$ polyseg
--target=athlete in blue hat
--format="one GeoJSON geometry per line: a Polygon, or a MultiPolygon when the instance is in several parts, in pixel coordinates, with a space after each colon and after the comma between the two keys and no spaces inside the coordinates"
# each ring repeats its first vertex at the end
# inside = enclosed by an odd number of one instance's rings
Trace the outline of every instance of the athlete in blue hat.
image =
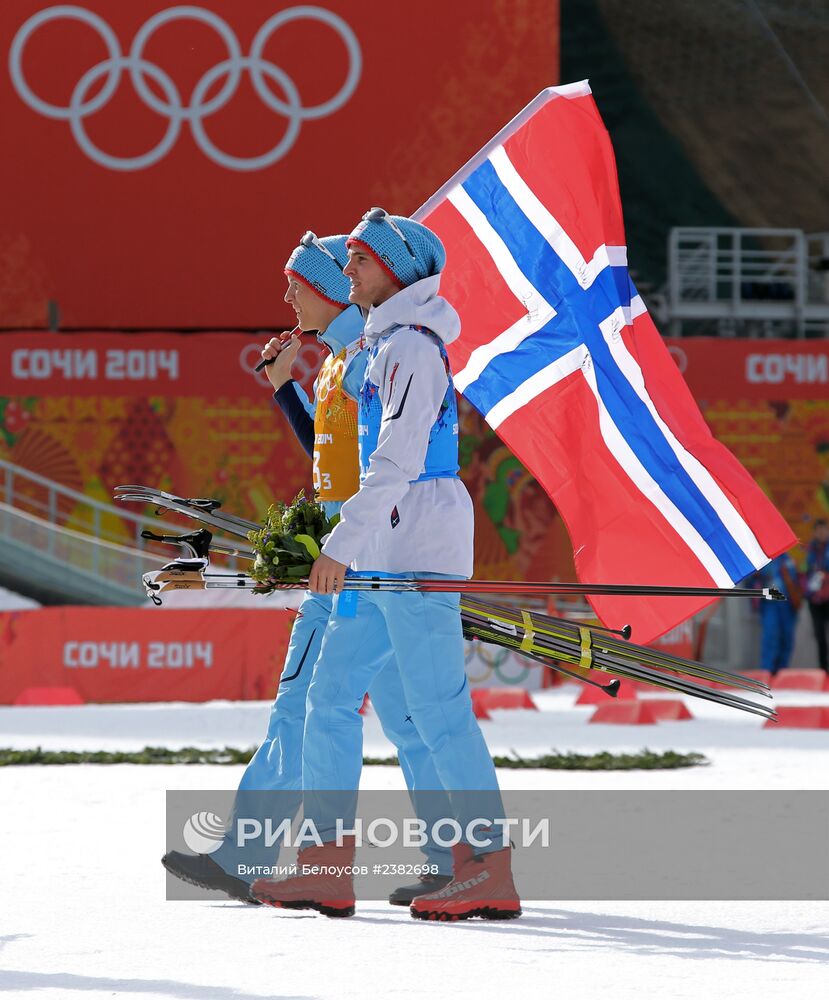
{"type": "MultiPolygon", "coordinates": [[[[458,474],[458,421],[455,395],[446,348],[461,332],[457,313],[438,293],[445,254],[439,238],[422,224],[373,208],[348,239],[349,262],[343,273],[351,280],[350,301],[368,311],[365,329],[369,358],[359,404],[360,489],[346,504],[311,573],[311,591],[323,595],[341,592],[346,572],[470,578],[473,560],[473,507],[458,474]]],[[[431,754],[441,782],[452,798],[454,818],[463,826],[482,816],[492,831],[503,814],[494,766],[473,712],[465,670],[458,594],[359,592],[357,619],[335,614],[330,621],[309,692],[303,758],[305,790],[358,788],[361,767],[361,720],[355,708],[361,692],[372,684],[390,642],[394,649],[410,713],[431,754]],[[349,656],[359,640],[361,656],[349,656]]],[[[476,852],[467,838],[454,849],[454,881],[438,892],[413,899],[412,916],[437,919],[510,918],[522,912],[511,876],[509,847],[493,836],[476,852]]],[[[349,877],[306,874],[278,883],[254,884],[253,892],[271,904],[296,907],[354,899],[349,877]]],[[[337,837],[338,828],[349,828],[353,816],[336,816],[328,798],[305,794],[305,816],[311,816],[324,843],[306,860],[330,871],[346,870],[353,860],[353,839],[337,837]]]]}
{"type": "MultiPolygon", "coordinates": [[[[363,313],[349,302],[350,282],[343,272],[347,259],[346,236],[319,237],[308,231],[284,265],[288,284],[284,299],[295,311],[299,331],[317,331],[318,340],[330,351],[314,385],[314,404],[291,378],[291,366],[302,343],[296,334],[286,346],[274,337],[262,352],[263,359],[274,361],[266,370],[275,391],[274,397],[312,460],[315,492],[330,518],[359,488],[356,401],[364,376],[367,353],[362,343],[363,313]]],[[[305,595],[295,621],[266,737],[247,767],[240,783],[234,811],[237,816],[264,819],[263,812],[281,806],[285,815],[292,816],[300,805],[302,782],[302,751],[307,695],[331,611],[332,597],[310,592],[305,595]],[[276,802],[258,794],[264,791],[296,792],[276,802]]],[[[369,694],[387,738],[394,744],[416,807],[418,789],[441,789],[429,751],[409,717],[397,664],[388,645],[377,654],[377,669],[369,694]]],[[[278,849],[248,845],[242,850],[227,838],[216,852],[195,856],[173,851],[162,859],[167,870],[181,879],[209,889],[220,889],[231,897],[259,902],[249,895],[250,884],[277,862],[278,849]]],[[[416,885],[403,886],[391,893],[390,902],[408,905],[415,895],[445,886],[451,877],[451,852],[431,840],[425,846],[427,872],[416,885]]],[[[360,692],[358,709],[366,692],[360,692]]],[[[348,654],[359,655],[359,647],[348,654]]]]}

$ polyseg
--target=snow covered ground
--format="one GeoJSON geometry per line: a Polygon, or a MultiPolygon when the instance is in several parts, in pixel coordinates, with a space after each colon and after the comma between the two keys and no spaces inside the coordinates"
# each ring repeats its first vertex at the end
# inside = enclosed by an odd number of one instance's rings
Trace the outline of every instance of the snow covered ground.
{"type": "MultiPolygon", "coordinates": [[[[168,903],[159,858],[163,850],[165,789],[234,787],[242,770],[238,766],[85,766],[0,768],[0,800],[3,806],[0,914],[0,993],[13,998],[184,1000],[439,998],[521,997],[530,1000],[563,995],[584,1000],[656,995],[665,998],[792,998],[825,992],[829,959],[829,902],[556,902],[527,904],[520,922],[434,925],[412,921],[406,911],[378,902],[359,904],[356,917],[342,921],[226,902],[168,903]]],[[[710,767],[654,772],[501,771],[504,788],[828,788],[829,784],[829,731],[764,730],[760,720],[693,701],[694,720],[643,727],[587,725],[591,708],[573,708],[574,688],[538,693],[539,711],[499,711],[483,728],[491,750],[527,756],[550,750],[676,749],[701,751],[711,759],[710,767]]],[[[0,746],[64,749],[134,749],[148,745],[248,746],[254,744],[266,725],[268,704],[202,704],[0,709],[0,746]]],[[[365,768],[365,788],[403,788],[397,767],[365,768]]],[[[391,754],[374,716],[366,716],[365,753],[391,754]]],[[[829,704],[828,696],[781,691],[777,703],[829,704]]]]}
{"type": "Polygon", "coordinates": [[[16,593],[3,587],[0,587],[0,611],[14,611],[34,609],[40,607],[37,601],[16,593]]]}

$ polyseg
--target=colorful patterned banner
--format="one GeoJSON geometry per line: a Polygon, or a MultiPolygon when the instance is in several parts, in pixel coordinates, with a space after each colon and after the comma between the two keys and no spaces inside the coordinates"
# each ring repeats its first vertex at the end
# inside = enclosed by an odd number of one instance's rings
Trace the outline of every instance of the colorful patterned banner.
{"type": "Polygon", "coordinates": [[[738,340],[706,338],[668,340],[669,347],[700,406],[713,435],[728,447],[738,458],[773,501],[802,542],[809,539],[813,519],[829,517],[829,344],[824,340],[738,340]]]}
{"type": "MultiPolygon", "coordinates": [[[[289,499],[301,488],[310,489],[310,463],[273,403],[266,380],[249,373],[262,344],[252,337],[237,334],[163,335],[84,334],[72,335],[21,334],[0,335],[0,457],[106,502],[114,486],[130,482],[165,488],[184,495],[217,497],[231,510],[252,519],[260,519],[274,498],[289,499]],[[133,378],[107,378],[107,359],[125,359],[122,371],[144,372],[133,378]],[[149,357],[167,361],[151,367],[149,357]]],[[[827,346],[821,342],[688,340],[668,341],[715,436],[734,452],[801,536],[806,537],[810,519],[829,515],[829,395],[827,391],[827,346]]],[[[461,399],[461,471],[476,507],[476,574],[482,578],[573,579],[572,552],[566,530],[545,493],[471,407],[461,399]]],[[[296,373],[309,387],[320,355],[313,340],[305,348],[296,373]]],[[[107,527],[129,538],[127,528],[117,521],[107,527]]]]}

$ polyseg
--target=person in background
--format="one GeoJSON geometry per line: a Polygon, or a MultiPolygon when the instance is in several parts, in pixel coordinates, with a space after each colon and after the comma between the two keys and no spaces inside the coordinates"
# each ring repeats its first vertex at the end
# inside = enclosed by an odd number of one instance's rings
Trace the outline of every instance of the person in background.
{"type": "Polygon", "coordinates": [[[819,667],[829,674],[829,659],[827,649],[827,628],[829,628],[829,525],[825,519],[819,519],[814,522],[813,535],[807,549],[805,571],[806,577],[805,592],[810,611],[818,652],[819,667]]]}
{"type": "Polygon", "coordinates": [[[754,578],[758,587],[775,587],[785,595],[785,601],[760,600],[760,609],[762,629],[761,646],[761,669],[766,670],[773,676],[779,671],[788,667],[793,649],[796,622],[799,609],[802,603],[802,593],[796,564],[790,555],[782,553],[757,572],[754,578]]]}

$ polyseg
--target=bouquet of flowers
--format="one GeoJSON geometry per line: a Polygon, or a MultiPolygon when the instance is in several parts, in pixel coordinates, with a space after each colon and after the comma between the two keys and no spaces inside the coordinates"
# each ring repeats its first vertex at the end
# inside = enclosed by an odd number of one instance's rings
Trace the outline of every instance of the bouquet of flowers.
{"type": "Polygon", "coordinates": [[[308,576],[314,561],[320,554],[322,544],[339,519],[339,514],[329,519],[319,503],[306,499],[302,490],[289,505],[279,502],[270,506],[262,529],[247,534],[256,556],[250,575],[259,582],[255,592],[266,594],[278,589],[286,583],[293,583],[308,576]]]}

